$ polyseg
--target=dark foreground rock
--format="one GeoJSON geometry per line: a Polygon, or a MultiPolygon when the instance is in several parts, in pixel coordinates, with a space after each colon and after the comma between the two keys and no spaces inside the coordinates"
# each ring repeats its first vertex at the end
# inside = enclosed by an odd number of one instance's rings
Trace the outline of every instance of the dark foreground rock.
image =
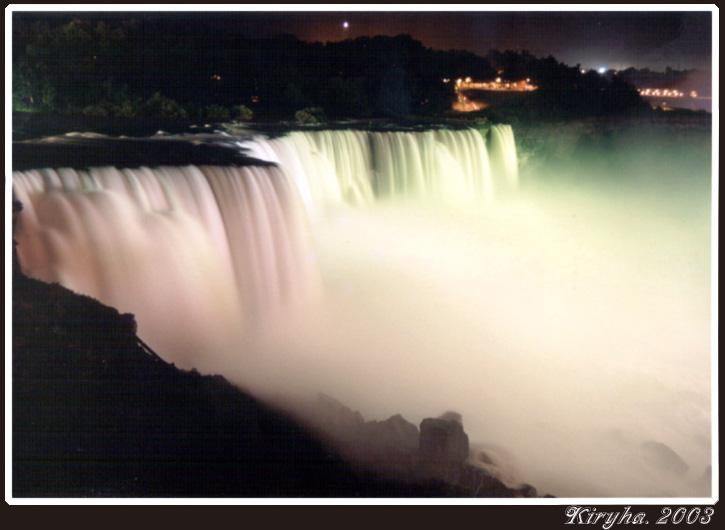
{"type": "Polygon", "coordinates": [[[488,457],[485,449],[478,447],[474,450],[470,447],[468,436],[464,430],[461,415],[450,411],[439,417],[423,419],[419,428],[398,414],[383,421],[365,421],[360,412],[354,411],[330,396],[320,394],[312,400],[277,395],[273,400],[284,410],[289,411],[317,437],[339,452],[358,469],[367,470],[374,469],[380,476],[393,480],[417,483],[443,483],[448,495],[485,498],[538,497],[537,489],[528,484],[519,483],[511,476],[505,481],[501,478],[508,474],[498,463],[488,457]]]}
{"type": "Polygon", "coordinates": [[[470,449],[468,435],[464,432],[462,422],[440,418],[427,418],[422,421],[420,429],[420,451],[423,456],[432,461],[449,462],[463,462],[468,458],[470,449]]]}
{"type": "Polygon", "coordinates": [[[12,492],[14,497],[431,497],[467,495],[464,490],[453,488],[439,480],[389,480],[347,464],[336,452],[314,439],[296,423],[270,409],[223,379],[180,370],[157,357],[136,336],[134,318],[59,286],[32,280],[15,271],[13,278],[12,492]]]}

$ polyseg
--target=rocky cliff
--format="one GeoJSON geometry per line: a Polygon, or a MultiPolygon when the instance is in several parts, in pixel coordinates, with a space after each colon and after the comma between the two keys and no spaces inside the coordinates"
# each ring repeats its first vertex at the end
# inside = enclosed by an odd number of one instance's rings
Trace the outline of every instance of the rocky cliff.
{"type": "Polygon", "coordinates": [[[154,354],[136,336],[134,318],[54,284],[46,284],[15,273],[13,279],[12,489],[14,497],[350,497],[443,496],[461,494],[433,480],[426,483],[385,480],[349,466],[335,451],[313,439],[294,422],[270,409],[219,376],[206,376],[177,369],[154,354]]]}

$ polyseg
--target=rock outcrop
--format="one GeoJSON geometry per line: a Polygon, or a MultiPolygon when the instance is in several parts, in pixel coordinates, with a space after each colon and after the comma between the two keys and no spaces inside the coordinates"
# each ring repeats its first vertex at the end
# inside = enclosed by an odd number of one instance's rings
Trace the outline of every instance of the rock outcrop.
{"type": "Polygon", "coordinates": [[[420,448],[421,456],[431,461],[445,463],[461,463],[469,458],[469,440],[460,422],[456,420],[427,418],[422,421],[420,429],[420,448]]]}
{"type": "Polygon", "coordinates": [[[383,421],[365,421],[363,416],[330,396],[321,394],[311,400],[277,397],[277,404],[290,412],[312,432],[335,448],[359,469],[365,469],[387,478],[407,482],[434,482],[444,484],[450,495],[470,497],[538,497],[537,489],[527,484],[517,484],[513,477],[500,468],[500,462],[478,460],[485,454],[480,448],[472,455],[468,436],[465,432],[460,414],[449,411],[437,418],[427,418],[421,421],[420,429],[400,415],[395,415],[383,421]]]}

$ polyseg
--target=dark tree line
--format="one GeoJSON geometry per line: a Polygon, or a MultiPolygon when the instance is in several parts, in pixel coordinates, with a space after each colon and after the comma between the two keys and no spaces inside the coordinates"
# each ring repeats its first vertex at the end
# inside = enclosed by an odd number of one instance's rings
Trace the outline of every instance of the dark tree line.
{"type": "Polygon", "coordinates": [[[455,97],[453,80],[467,76],[484,82],[501,75],[512,81],[530,77],[540,88],[532,103],[548,112],[611,112],[639,104],[636,92],[619,79],[608,80],[593,73],[583,75],[579,70],[559,63],[552,57],[539,59],[526,52],[492,51],[484,58],[466,51],[439,51],[428,49],[409,35],[365,37],[327,44],[302,42],[290,34],[270,39],[250,39],[229,34],[210,34],[211,29],[155,19],[65,20],[16,17],[13,26],[13,108],[101,116],[179,118],[201,118],[220,121],[256,117],[288,119],[296,115],[312,121],[327,118],[359,118],[440,115],[450,110],[455,97]]]}
{"type": "Polygon", "coordinates": [[[591,116],[607,116],[629,111],[646,111],[650,107],[640,96],[636,89],[619,74],[601,75],[592,69],[583,73],[579,65],[572,67],[559,62],[552,56],[538,59],[525,52],[519,55],[504,52],[501,64],[505,72],[511,71],[522,72],[539,87],[531,96],[515,105],[510,105],[498,110],[513,118],[543,120],[574,119],[591,116]]]}

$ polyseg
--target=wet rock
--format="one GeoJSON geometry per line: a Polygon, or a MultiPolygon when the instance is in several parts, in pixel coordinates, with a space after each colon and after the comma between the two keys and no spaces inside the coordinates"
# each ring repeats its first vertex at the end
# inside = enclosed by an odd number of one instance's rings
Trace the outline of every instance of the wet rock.
{"type": "Polygon", "coordinates": [[[528,498],[534,498],[538,497],[538,493],[536,488],[529,484],[522,484],[522,485],[514,489],[517,497],[528,498]]]}
{"type": "Polygon", "coordinates": [[[485,470],[492,476],[509,485],[518,484],[519,482],[517,467],[512,456],[503,448],[491,445],[477,446],[471,449],[471,457],[468,464],[485,470]]]}
{"type": "Polygon", "coordinates": [[[352,410],[336,399],[323,393],[319,393],[316,398],[312,406],[312,420],[316,427],[332,437],[340,440],[349,441],[358,440],[362,435],[364,424],[364,419],[360,412],[352,410]]]}
{"type": "Polygon", "coordinates": [[[468,435],[464,432],[462,424],[457,421],[437,418],[427,418],[422,421],[420,428],[420,450],[421,456],[432,461],[463,462],[469,457],[469,442],[468,435]]]}
{"type": "Polygon", "coordinates": [[[381,422],[373,421],[365,424],[365,435],[367,442],[382,450],[408,451],[418,449],[419,443],[419,432],[417,427],[412,423],[406,420],[399,414],[397,414],[381,422]]]}

